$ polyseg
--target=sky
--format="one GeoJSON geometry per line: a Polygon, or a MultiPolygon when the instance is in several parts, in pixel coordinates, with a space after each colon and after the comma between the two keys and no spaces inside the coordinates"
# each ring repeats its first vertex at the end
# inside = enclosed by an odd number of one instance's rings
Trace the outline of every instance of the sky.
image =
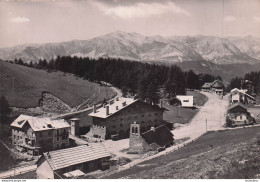
{"type": "Polygon", "coordinates": [[[8,47],[28,43],[38,43],[61,42],[77,39],[81,40],[85,40],[110,33],[118,30],[126,32],[135,32],[146,36],[157,35],[166,36],[207,35],[222,36],[226,37],[231,36],[244,36],[251,35],[256,37],[260,37],[260,0],[0,0],[0,47],[8,47]]]}

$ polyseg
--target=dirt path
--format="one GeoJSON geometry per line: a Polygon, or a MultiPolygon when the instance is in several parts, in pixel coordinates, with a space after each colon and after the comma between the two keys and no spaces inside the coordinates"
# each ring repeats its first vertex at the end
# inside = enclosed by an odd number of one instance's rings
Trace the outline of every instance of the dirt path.
{"type": "Polygon", "coordinates": [[[109,174],[105,174],[105,176],[114,173],[128,169],[140,163],[169,153],[170,152],[177,150],[187,144],[195,140],[206,132],[206,118],[207,120],[207,131],[222,130],[224,128],[226,109],[228,105],[228,95],[221,99],[217,95],[205,92],[201,92],[208,97],[208,101],[201,107],[199,112],[193,118],[190,123],[172,131],[175,139],[190,138],[182,143],[173,146],[168,148],[164,151],[152,156],[145,158],[134,159],[134,157],[129,157],[123,151],[129,148],[129,139],[122,140],[116,141],[110,141],[110,140],[103,142],[109,151],[117,156],[117,158],[122,157],[128,157],[132,159],[133,161],[123,166],[121,166],[116,170],[109,174]],[[110,146],[118,146],[115,148],[110,146]]]}
{"type": "Polygon", "coordinates": [[[175,139],[185,138],[186,137],[190,137],[190,139],[194,139],[200,136],[206,132],[207,129],[207,131],[211,131],[223,129],[223,125],[225,124],[226,110],[226,109],[228,105],[228,96],[226,96],[222,99],[220,99],[217,95],[205,92],[201,92],[208,97],[208,101],[206,102],[204,106],[201,107],[199,112],[193,118],[190,123],[182,127],[176,129],[171,132],[175,135],[175,139]]]}

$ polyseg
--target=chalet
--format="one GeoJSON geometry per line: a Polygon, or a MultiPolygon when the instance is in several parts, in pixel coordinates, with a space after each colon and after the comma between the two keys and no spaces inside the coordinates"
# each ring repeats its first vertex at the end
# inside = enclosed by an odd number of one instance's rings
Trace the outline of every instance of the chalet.
{"type": "Polygon", "coordinates": [[[233,104],[239,102],[243,103],[244,104],[251,104],[255,103],[255,98],[247,93],[247,90],[244,90],[235,88],[231,90],[231,103],[233,104]]]}
{"type": "Polygon", "coordinates": [[[223,95],[223,92],[224,86],[223,82],[219,80],[215,80],[215,81],[210,83],[206,83],[201,87],[202,91],[210,92],[215,93],[219,95],[223,95]]]}
{"type": "Polygon", "coordinates": [[[247,89],[247,93],[252,94],[253,96],[254,92],[254,87],[253,83],[249,80],[245,80],[242,85],[243,85],[243,88],[247,89]]]}
{"type": "Polygon", "coordinates": [[[181,106],[184,107],[193,107],[193,96],[182,95],[178,95],[175,97],[181,101],[181,106]]]}
{"type": "Polygon", "coordinates": [[[228,119],[229,119],[233,122],[230,124],[234,125],[238,125],[251,124],[253,122],[253,118],[251,117],[249,112],[247,110],[248,108],[244,105],[242,103],[238,102],[228,107],[228,119]]]}
{"type": "Polygon", "coordinates": [[[116,99],[107,104],[100,108],[96,108],[94,105],[93,112],[89,114],[93,119],[93,124],[88,135],[98,138],[104,139],[108,139],[116,135],[120,138],[129,138],[130,124],[136,122],[140,124],[142,132],[149,130],[151,127],[155,127],[160,126],[163,122],[163,109],[156,105],[152,105],[142,101],[136,99],[126,98],[116,98],[116,99]]]}
{"type": "Polygon", "coordinates": [[[201,89],[203,90],[201,91],[209,92],[211,89],[211,84],[213,83],[209,82],[211,83],[204,83],[204,85],[202,85],[201,89]]]}
{"type": "Polygon", "coordinates": [[[168,128],[164,125],[159,126],[155,128],[153,127],[148,131],[141,133],[140,126],[140,124],[133,123],[135,124],[131,124],[130,138],[129,143],[129,153],[144,153],[150,151],[158,151],[162,150],[171,145],[173,145],[174,140],[173,135],[168,128]]]}
{"type": "Polygon", "coordinates": [[[40,157],[36,163],[37,167],[36,173],[37,175],[37,179],[47,179],[72,178],[83,175],[88,172],[94,171],[99,169],[103,169],[108,166],[109,167],[108,161],[111,156],[102,143],[92,143],[71,148],[63,149],[49,152],[45,153],[40,157]]]}
{"type": "Polygon", "coordinates": [[[20,150],[24,151],[32,155],[36,155],[40,154],[44,152],[55,150],[62,148],[67,148],[69,145],[69,130],[70,126],[64,119],[58,120],[50,120],[50,118],[41,118],[24,115],[21,115],[10,125],[12,130],[12,144],[16,146],[20,150]]]}

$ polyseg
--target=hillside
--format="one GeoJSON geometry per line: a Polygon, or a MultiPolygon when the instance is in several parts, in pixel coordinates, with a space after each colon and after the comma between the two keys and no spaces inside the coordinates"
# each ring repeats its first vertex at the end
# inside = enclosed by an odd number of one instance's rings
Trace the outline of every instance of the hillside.
{"type": "Polygon", "coordinates": [[[76,40],[58,43],[34,44],[28,44],[5,48],[0,48],[0,59],[7,60],[12,60],[20,58],[26,61],[36,61],[39,59],[44,59],[49,60],[58,56],[73,56],[97,58],[102,57],[120,58],[125,59],[139,61],[149,62],[176,63],[188,61],[198,61],[203,60],[215,63],[216,64],[224,64],[247,63],[252,64],[260,62],[260,42],[258,38],[248,37],[243,38],[235,37],[221,39],[223,38],[212,36],[180,36],[174,37],[150,36],[150,37],[141,35],[137,33],[127,33],[120,31],[115,32],[87,40],[76,40]]]}
{"type": "Polygon", "coordinates": [[[211,62],[205,61],[188,61],[190,62],[185,62],[177,63],[175,64],[185,71],[189,71],[191,68],[194,72],[199,73],[206,73],[211,74],[216,76],[219,75],[222,77],[224,81],[229,82],[234,77],[239,76],[237,77],[242,77],[247,73],[254,71],[259,71],[260,69],[260,63],[255,64],[253,65],[245,63],[241,64],[231,64],[221,65],[215,64],[211,62]]]}
{"type": "MultiPolygon", "coordinates": [[[[79,106],[83,101],[88,99],[95,94],[96,101],[102,101],[106,96],[106,88],[95,83],[92,83],[86,80],[77,77],[71,74],[60,72],[52,72],[50,73],[44,70],[40,70],[6,62],[0,60],[0,93],[4,95],[8,100],[10,106],[23,108],[36,107],[38,106],[43,93],[48,92],[52,94],[60,99],[71,107],[79,106]]],[[[107,90],[107,96],[111,97],[115,94],[109,87],[107,90]]]]}
{"type": "MultiPolygon", "coordinates": [[[[111,174],[107,171],[107,175],[103,175],[102,178],[111,179],[116,179],[120,178],[129,179],[190,179],[198,179],[202,178],[211,179],[221,179],[225,178],[232,179],[246,179],[250,178],[252,179],[259,178],[259,164],[260,159],[259,157],[260,145],[257,145],[257,140],[259,143],[259,127],[254,127],[252,128],[243,128],[239,129],[210,132],[202,136],[197,140],[173,152],[144,162],[123,171],[111,174]]],[[[95,177],[99,177],[92,175],[95,177]]]]}

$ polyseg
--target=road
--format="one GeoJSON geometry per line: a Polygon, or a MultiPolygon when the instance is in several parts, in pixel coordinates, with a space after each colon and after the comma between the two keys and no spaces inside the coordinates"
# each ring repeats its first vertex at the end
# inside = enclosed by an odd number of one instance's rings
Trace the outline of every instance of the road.
{"type": "MultiPolygon", "coordinates": [[[[125,170],[133,166],[145,161],[168,153],[178,149],[191,142],[192,142],[202,135],[208,131],[220,130],[224,129],[225,120],[225,116],[228,104],[228,95],[221,100],[218,95],[213,94],[206,92],[201,92],[208,97],[208,101],[202,106],[197,114],[193,118],[190,123],[183,126],[172,131],[175,139],[190,138],[187,140],[179,144],[172,146],[161,152],[155,155],[150,156],[145,158],[139,158],[135,159],[136,156],[129,157],[131,155],[124,152],[129,146],[129,139],[127,139],[116,141],[107,140],[103,143],[106,146],[110,153],[116,155],[116,158],[125,157],[131,158],[132,162],[120,167],[116,170],[111,173],[115,173],[119,171],[125,170]],[[206,125],[206,119],[207,121],[207,128],[206,125]],[[115,148],[112,146],[117,146],[115,148]]],[[[107,175],[109,174],[104,174],[107,175]]]]}
{"type": "Polygon", "coordinates": [[[219,130],[224,128],[223,126],[225,123],[226,118],[225,116],[228,104],[228,96],[226,96],[222,99],[220,99],[217,95],[206,92],[201,92],[208,97],[208,100],[200,110],[193,118],[190,123],[185,126],[176,129],[171,132],[175,135],[175,139],[179,139],[183,138],[188,137],[191,139],[194,139],[200,136],[206,132],[206,130],[209,131],[219,130]]]}

